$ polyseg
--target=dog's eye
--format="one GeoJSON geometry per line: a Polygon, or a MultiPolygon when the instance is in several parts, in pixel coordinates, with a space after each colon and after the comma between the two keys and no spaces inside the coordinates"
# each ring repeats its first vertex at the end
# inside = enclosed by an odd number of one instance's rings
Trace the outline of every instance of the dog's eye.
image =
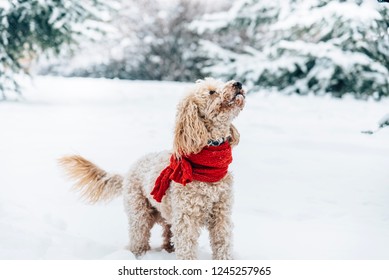
{"type": "Polygon", "coordinates": [[[217,92],[214,90],[210,90],[209,93],[211,95],[217,92]]]}

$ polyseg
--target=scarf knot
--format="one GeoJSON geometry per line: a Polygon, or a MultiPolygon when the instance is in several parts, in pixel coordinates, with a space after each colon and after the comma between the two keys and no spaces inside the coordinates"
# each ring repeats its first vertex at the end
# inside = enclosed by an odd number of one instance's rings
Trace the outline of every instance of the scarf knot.
{"type": "Polygon", "coordinates": [[[205,146],[199,153],[181,157],[179,160],[173,154],[171,157],[169,166],[163,169],[156,181],[151,194],[157,202],[161,202],[162,199],[170,185],[171,181],[174,181],[184,186],[194,180],[204,182],[216,182],[222,179],[227,174],[229,165],[232,161],[232,151],[228,140],[219,146],[205,146]]]}

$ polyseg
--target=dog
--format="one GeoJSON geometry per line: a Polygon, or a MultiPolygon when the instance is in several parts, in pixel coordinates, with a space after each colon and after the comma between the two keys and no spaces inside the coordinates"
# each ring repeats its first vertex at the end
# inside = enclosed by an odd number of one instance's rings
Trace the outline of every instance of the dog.
{"type": "Polygon", "coordinates": [[[231,217],[233,176],[228,170],[228,164],[232,161],[231,148],[239,143],[240,134],[231,121],[244,109],[246,94],[240,82],[232,81],[224,82],[211,78],[197,81],[193,87],[178,105],[174,133],[173,150],[145,155],[134,164],[126,176],[107,173],[89,161],[78,155],[66,156],[59,160],[60,164],[65,170],[70,178],[76,181],[74,187],[91,203],[114,198],[123,194],[125,209],[129,223],[129,249],[138,259],[150,249],[149,241],[151,228],[157,223],[161,225],[163,230],[163,249],[170,253],[175,251],[177,259],[196,259],[198,240],[201,228],[206,227],[209,231],[213,259],[232,259],[232,224],[231,217]]]}

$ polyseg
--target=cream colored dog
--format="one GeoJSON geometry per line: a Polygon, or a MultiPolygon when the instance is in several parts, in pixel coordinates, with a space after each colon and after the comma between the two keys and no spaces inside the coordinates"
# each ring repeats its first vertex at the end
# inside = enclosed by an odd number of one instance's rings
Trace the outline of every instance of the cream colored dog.
{"type": "Polygon", "coordinates": [[[151,229],[156,222],[163,226],[163,243],[162,248],[169,252],[175,251],[178,259],[196,259],[199,233],[202,226],[208,227],[213,255],[213,259],[232,259],[232,225],[231,221],[232,189],[233,178],[229,171],[220,181],[210,183],[198,181],[193,181],[184,186],[172,180],[168,189],[160,204],[150,194],[161,171],[169,165],[169,159],[173,155],[178,159],[186,155],[197,154],[205,147],[228,141],[233,147],[239,143],[239,134],[236,128],[231,123],[243,108],[245,103],[245,93],[240,82],[230,81],[226,83],[210,78],[197,81],[190,93],[179,103],[174,135],[173,151],[168,151],[146,155],[135,163],[129,172],[124,178],[119,175],[109,174],[95,165],[80,156],[75,155],[61,158],[60,162],[71,178],[76,180],[76,188],[92,203],[102,200],[108,200],[120,195],[124,197],[125,210],[128,216],[130,241],[129,250],[138,258],[150,249],[149,241],[151,229]]]}

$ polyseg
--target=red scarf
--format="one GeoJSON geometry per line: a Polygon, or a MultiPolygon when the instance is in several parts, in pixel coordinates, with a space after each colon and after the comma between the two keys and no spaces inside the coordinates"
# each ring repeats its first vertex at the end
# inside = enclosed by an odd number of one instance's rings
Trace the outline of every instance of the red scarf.
{"type": "Polygon", "coordinates": [[[186,184],[191,182],[194,180],[205,182],[216,182],[222,179],[227,174],[229,165],[232,161],[232,156],[231,147],[228,140],[219,146],[207,146],[197,154],[193,154],[177,159],[173,154],[170,159],[170,165],[165,168],[160,174],[156,181],[151,194],[156,201],[160,203],[168,188],[172,180],[185,186],[186,184]]]}

